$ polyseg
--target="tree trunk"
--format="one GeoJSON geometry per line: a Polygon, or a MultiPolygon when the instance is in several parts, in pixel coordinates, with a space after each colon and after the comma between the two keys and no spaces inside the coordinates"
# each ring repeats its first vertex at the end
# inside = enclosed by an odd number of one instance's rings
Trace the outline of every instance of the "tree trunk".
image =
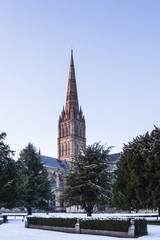
{"type": "Polygon", "coordinates": [[[91,211],[87,211],[87,216],[92,216],[92,212],[91,211]]]}
{"type": "Polygon", "coordinates": [[[27,213],[28,215],[32,215],[32,212],[31,207],[27,207],[27,213]]]}
{"type": "Polygon", "coordinates": [[[92,216],[92,207],[88,206],[86,210],[87,214],[87,216],[92,216]]]}
{"type": "Polygon", "coordinates": [[[158,209],[158,215],[160,218],[160,206],[158,209]]]}

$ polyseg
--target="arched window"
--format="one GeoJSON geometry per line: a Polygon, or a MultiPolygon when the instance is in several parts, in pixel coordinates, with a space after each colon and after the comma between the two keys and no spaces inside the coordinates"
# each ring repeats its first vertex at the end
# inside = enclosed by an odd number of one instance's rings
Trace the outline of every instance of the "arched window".
{"type": "Polygon", "coordinates": [[[61,125],[61,137],[63,137],[63,125],[61,125]]]}
{"type": "Polygon", "coordinates": [[[68,141],[68,155],[70,155],[70,143],[68,141]]]}
{"type": "Polygon", "coordinates": [[[66,130],[67,126],[66,128],[66,122],[64,125],[64,138],[66,135],[66,130]]]}
{"type": "Polygon", "coordinates": [[[64,156],[64,147],[62,143],[62,156],[64,156]]]}
{"type": "Polygon", "coordinates": [[[79,144],[77,142],[75,152],[77,154],[79,154],[79,144]]]}
{"type": "Polygon", "coordinates": [[[77,137],[78,133],[78,127],[76,122],[75,124],[75,134],[77,137]]]}
{"type": "Polygon", "coordinates": [[[67,143],[65,143],[65,154],[67,157],[67,143]]]}
{"type": "Polygon", "coordinates": [[[61,145],[59,145],[59,154],[61,158],[61,145]]]}
{"type": "Polygon", "coordinates": [[[52,193],[51,198],[51,207],[55,207],[55,198],[56,198],[54,193],[52,193]]]}
{"type": "Polygon", "coordinates": [[[66,123],[66,136],[68,136],[68,125],[66,123]]]}
{"type": "Polygon", "coordinates": [[[80,136],[80,125],[78,125],[78,136],[80,136]]]}
{"type": "Polygon", "coordinates": [[[68,124],[68,135],[72,134],[70,132],[70,124],[68,124]]]}

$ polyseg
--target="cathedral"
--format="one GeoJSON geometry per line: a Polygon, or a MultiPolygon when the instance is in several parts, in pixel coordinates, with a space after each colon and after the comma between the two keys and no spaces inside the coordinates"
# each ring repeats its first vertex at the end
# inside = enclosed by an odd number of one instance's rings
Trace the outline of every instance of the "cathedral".
{"type": "Polygon", "coordinates": [[[69,170],[70,163],[74,158],[77,155],[82,151],[86,144],[86,130],[85,119],[81,107],[79,107],[77,88],[75,72],[73,56],[73,50],[71,50],[71,56],[69,72],[68,84],[65,108],[64,107],[60,115],[58,122],[58,154],[57,158],[48,157],[42,155],[41,160],[44,164],[48,171],[49,176],[52,186],[52,196],[51,200],[49,204],[55,211],[64,211],[66,210],[63,203],[60,200],[60,190],[65,186],[63,181],[65,172],[69,170]]]}
{"type": "MultiPolygon", "coordinates": [[[[60,193],[62,188],[64,188],[64,176],[67,171],[69,171],[70,164],[73,159],[80,153],[86,145],[86,128],[85,119],[81,107],[79,106],[76,80],[74,64],[73,55],[73,50],[71,50],[71,56],[69,72],[68,84],[65,108],[64,107],[59,117],[58,124],[58,141],[57,146],[58,150],[58,154],[57,158],[50,157],[41,155],[41,160],[44,164],[47,169],[52,188],[52,195],[50,200],[49,205],[53,210],[59,212],[66,211],[64,204],[60,200],[60,193]]],[[[109,156],[110,160],[110,164],[111,172],[116,167],[116,163],[119,158],[119,154],[113,154],[109,156]]],[[[74,207],[66,210],[70,211],[80,211],[79,207],[73,206],[74,207]]]]}

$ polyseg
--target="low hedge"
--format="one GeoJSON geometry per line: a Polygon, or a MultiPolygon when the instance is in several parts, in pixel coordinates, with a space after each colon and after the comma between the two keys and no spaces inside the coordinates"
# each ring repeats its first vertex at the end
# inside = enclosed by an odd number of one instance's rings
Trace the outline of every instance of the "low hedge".
{"type": "Polygon", "coordinates": [[[138,237],[145,235],[147,235],[148,231],[147,233],[147,223],[146,219],[135,219],[135,236],[138,237]]]}
{"type": "Polygon", "coordinates": [[[77,218],[51,218],[35,217],[28,217],[28,224],[35,225],[50,226],[63,227],[74,228],[77,221],[77,218]]]}
{"type": "MultiPolygon", "coordinates": [[[[101,219],[93,219],[89,220],[89,219],[80,220],[80,227],[83,229],[89,229],[100,230],[115,231],[124,232],[128,232],[129,226],[130,228],[130,223],[131,219],[129,218],[125,220],[121,219],[101,219]]],[[[135,236],[137,237],[145,235],[147,235],[147,221],[144,219],[134,219],[135,223],[135,236]]]]}
{"type": "Polygon", "coordinates": [[[160,221],[158,220],[153,221],[151,220],[147,220],[147,224],[152,225],[160,225],[160,221]]]}
{"type": "Polygon", "coordinates": [[[2,215],[4,223],[8,222],[7,215],[2,215]]]}
{"type": "Polygon", "coordinates": [[[83,229],[87,229],[102,230],[113,231],[128,232],[128,229],[130,225],[130,221],[129,219],[125,220],[121,219],[94,219],[88,220],[90,219],[83,219],[85,220],[80,220],[80,227],[83,229]]]}
{"type": "MultiPolygon", "coordinates": [[[[130,225],[131,218],[126,218],[128,219],[80,219],[79,221],[81,230],[82,229],[87,229],[102,230],[111,231],[128,232],[130,225]]],[[[34,225],[49,226],[63,227],[74,228],[76,223],[77,223],[77,218],[53,218],[33,217],[29,217],[27,218],[29,226],[30,225],[34,225]]],[[[147,221],[144,219],[133,219],[135,223],[135,236],[137,237],[145,235],[147,235],[147,221]]]]}

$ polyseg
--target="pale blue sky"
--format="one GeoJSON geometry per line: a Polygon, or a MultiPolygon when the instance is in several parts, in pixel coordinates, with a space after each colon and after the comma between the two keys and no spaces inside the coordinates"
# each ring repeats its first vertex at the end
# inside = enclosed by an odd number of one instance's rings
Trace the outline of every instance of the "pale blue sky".
{"type": "Polygon", "coordinates": [[[16,151],[16,158],[19,153],[30,141],[45,155],[57,157],[57,150],[58,118],[66,99],[71,46],[73,49],[79,101],[86,119],[86,127],[87,145],[99,141],[107,146],[115,146],[112,153],[122,151],[123,143],[127,143],[136,136],[152,130],[154,124],[160,127],[160,0],[155,0],[0,0],[0,79],[1,87],[0,102],[1,116],[0,120],[1,132],[7,132],[6,142],[10,145],[11,149],[16,151]]]}

